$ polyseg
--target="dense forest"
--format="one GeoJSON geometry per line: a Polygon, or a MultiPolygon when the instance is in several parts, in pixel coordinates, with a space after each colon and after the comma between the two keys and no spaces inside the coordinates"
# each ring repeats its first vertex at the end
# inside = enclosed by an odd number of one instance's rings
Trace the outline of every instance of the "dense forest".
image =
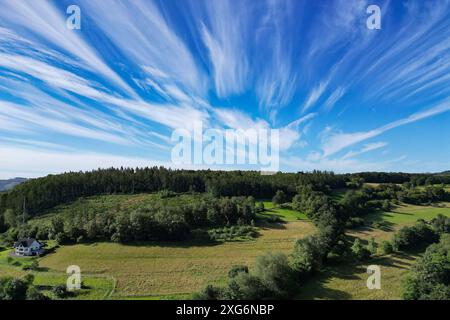
{"type": "Polygon", "coordinates": [[[153,167],[153,168],[132,169],[128,168],[98,170],[87,172],[72,172],[30,180],[5,193],[0,195],[0,212],[10,209],[21,213],[25,201],[27,212],[31,217],[59,204],[66,203],[84,197],[102,194],[130,194],[148,192],[155,192],[165,190],[175,192],[207,192],[214,196],[252,196],[256,198],[271,198],[278,189],[289,195],[295,194],[295,185],[303,183],[311,183],[318,187],[325,186],[332,188],[345,187],[345,177],[328,172],[298,173],[280,173],[273,175],[262,175],[256,171],[201,171],[173,170],[153,167]]]}
{"type": "Polygon", "coordinates": [[[119,168],[101,169],[88,172],[71,172],[29,180],[17,186],[12,190],[0,194],[0,214],[9,209],[21,212],[25,201],[27,213],[32,216],[37,214],[56,205],[69,202],[84,197],[102,194],[130,194],[166,190],[176,192],[207,192],[215,196],[252,196],[256,198],[271,198],[277,190],[282,190],[289,196],[293,196],[296,192],[296,185],[308,184],[319,190],[345,188],[348,182],[362,180],[363,182],[378,183],[403,183],[407,182],[414,186],[438,184],[450,184],[450,175],[369,172],[343,175],[320,171],[292,173],[278,173],[274,175],[262,175],[257,171],[210,171],[173,170],[160,167],[150,168],[119,168]]]}

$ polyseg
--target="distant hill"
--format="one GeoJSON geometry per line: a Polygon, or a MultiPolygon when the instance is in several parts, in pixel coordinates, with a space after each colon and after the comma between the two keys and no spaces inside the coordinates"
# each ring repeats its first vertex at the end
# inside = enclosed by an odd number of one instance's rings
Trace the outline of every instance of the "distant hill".
{"type": "Polygon", "coordinates": [[[438,175],[450,175],[450,170],[446,170],[448,171],[444,171],[437,174],[438,175]]]}
{"type": "Polygon", "coordinates": [[[27,180],[26,178],[22,178],[18,177],[16,178],[5,180],[0,180],[0,192],[2,191],[6,191],[27,180]]]}

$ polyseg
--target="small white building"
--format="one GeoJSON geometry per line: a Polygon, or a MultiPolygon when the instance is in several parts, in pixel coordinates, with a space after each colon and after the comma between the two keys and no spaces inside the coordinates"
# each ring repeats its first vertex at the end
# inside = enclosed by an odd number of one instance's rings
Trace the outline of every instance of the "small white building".
{"type": "Polygon", "coordinates": [[[31,238],[27,238],[25,239],[21,239],[14,244],[15,254],[19,256],[33,256],[42,254],[44,251],[43,246],[44,248],[44,244],[41,243],[35,239],[31,238]]]}

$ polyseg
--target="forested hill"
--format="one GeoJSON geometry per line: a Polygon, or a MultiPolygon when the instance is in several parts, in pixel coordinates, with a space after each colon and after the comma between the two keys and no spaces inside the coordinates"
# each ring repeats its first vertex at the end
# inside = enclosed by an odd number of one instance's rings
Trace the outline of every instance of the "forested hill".
{"type": "Polygon", "coordinates": [[[257,171],[211,171],[173,170],[160,167],[150,168],[118,168],[102,169],[86,172],[72,172],[29,180],[4,193],[0,194],[0,216],[9,208],[20,213],[25,202],[28,216],[33,216],[57,205],[69,202],[84,197],[102,194],[129,194],[151,192],[166,190],[176,192],[207,192],[214,196],[252,196],[256,198],[271,198],[278,190],[282,190],[288,195],[295,195],[296,187],[301,184],[311,184],[318,190],[341,188],[345,187],[349,181],[356,180],[379,183],[400,183],[409,182],[419,185],[441,183],[450,183],[450,176],[438,176],[430,174],[385,173],[374,172],[340,175],[329,172],[314,171],[307,173],[279,173],[272,175],[262,175],[257,171]]]}
{"type": "Polygon", "coordinates": [[[103,169],[87,172],[72,172],[30,180],[5,193],[0,195],[0,214],[8,208],[20,213],[25,199],[27,213],[32,216],[60,204],[75,200],[79,198],[101,194],[128,194],[160,191],[165,190],[176,192],[207,192],[215,196],[251,196],[261,198],[271,198],[277,190],[283,190],[286,194],[293,195],[297,184],[302,182],[311,183],[317,186],[327,185],[333,188],[345,187],[345,177],[328,172],[296,173],[280,173],[273,175],[262,175],[257,171],[203,171],[173,170],[162,168],[153,167],[134,169],[127,168],[113,169],[103,169]]]}
{"type": "Polygon", "coordinates": [[[2,191],[6,191],[11,189],[17,185],[26,181],[28,179],[24,178],[17,177],[17,178],[10,179],[6,180],[0,180],[0,192],[2,191]]]}

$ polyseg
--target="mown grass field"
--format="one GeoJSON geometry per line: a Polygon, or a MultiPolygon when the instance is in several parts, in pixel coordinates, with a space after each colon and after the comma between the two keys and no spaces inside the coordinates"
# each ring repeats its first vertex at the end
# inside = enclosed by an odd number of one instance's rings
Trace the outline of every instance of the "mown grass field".
{"type": "Polygon", "coordinates": [[[187,297],[209,283],[221,284],[225,281],[229,268],[233,265],[240,264],[253,265],[257,257],[268,251],[277,251],[290,252],[296,239],[314,232],[314,228],[310,222],[297,221],[275,226],[259,228],[260,235],[255,241],[229,242],[213,245],[197,245],[193,243],[176,244],[172,243],[145,244],[139,245],[124,245],[112,243],[102,243],[65,246],[57,249],[56,253],[47,256],[42,259],[40,265],[48,269],[61,272],[71,263],[80,266],[82,272],[110,276],[116,280],[116,289],[113,296],[118,297],[144,296],[158,298],[187,297]]]}

